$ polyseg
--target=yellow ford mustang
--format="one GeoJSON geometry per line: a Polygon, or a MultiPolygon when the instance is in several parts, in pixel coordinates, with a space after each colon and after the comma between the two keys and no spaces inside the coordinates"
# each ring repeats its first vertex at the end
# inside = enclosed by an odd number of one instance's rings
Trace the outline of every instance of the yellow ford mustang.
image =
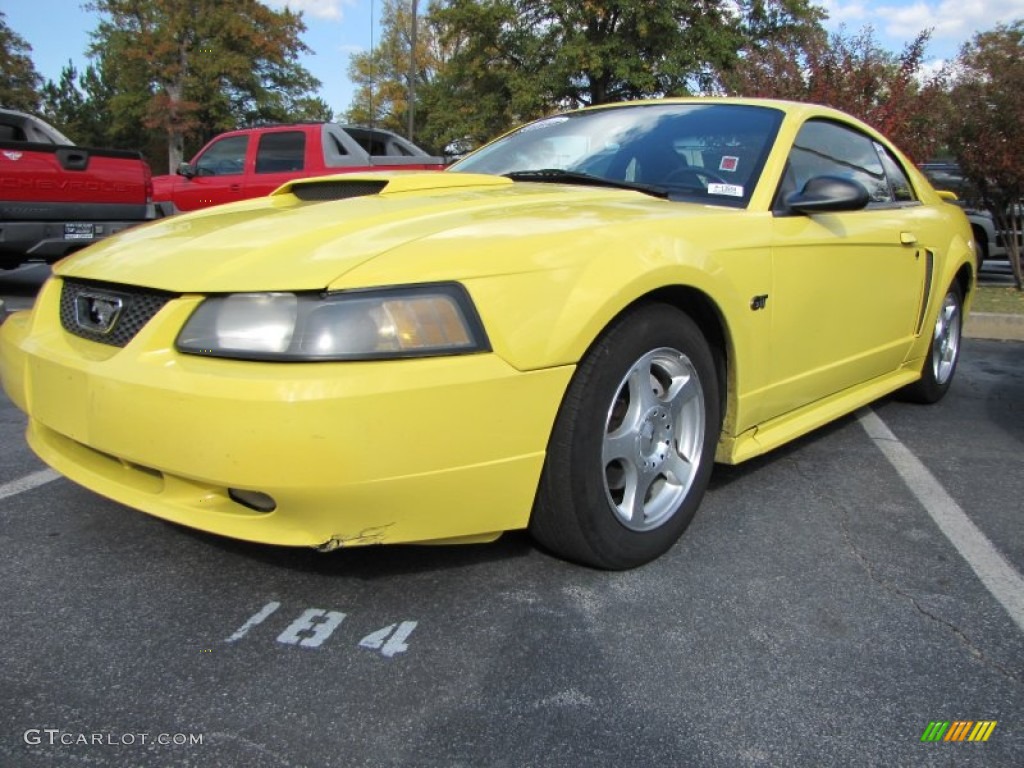
{"type": "Polygon", "coordinates": [[[605,106],[535,121],[486,146],[443,173],[348,175],[293,182],[265,197],[168,219],[99,243],[57,265],[32,311],[11,315],[0,330],[0,363],[5,391],[29,415],[28,442],[42,459],[69,478],[112,499],[186,526],[253,541],[324,548],[395,542],[487,541],[510,529],[528,528],[542,545],[561,556],[598,567],[627,568],[649,561],[670,548],[693,517],[715,462],[742,462],[897,389],[922,402],[939,400],[950,385],[958,359],[962,318],[974,284],[971,227],[883,137],[845,115],[814,106],[768,101],[688,98],[605,106]]]}

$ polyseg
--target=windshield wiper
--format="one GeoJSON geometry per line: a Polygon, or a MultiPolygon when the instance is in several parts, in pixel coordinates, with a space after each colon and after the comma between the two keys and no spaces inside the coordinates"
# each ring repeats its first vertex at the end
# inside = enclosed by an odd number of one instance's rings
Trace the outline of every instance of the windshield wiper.
{"type": "Polygon", "coordinates": [[[668,190],[658,186],[625,181],[612,180],[580,172],[550,168],[548,169],[513,171],[503,175],[514,181],[525,181],[547,183],[561,183],[607,187],[637,191],[657,197],[668,198],[669,194],[668,190]]]}

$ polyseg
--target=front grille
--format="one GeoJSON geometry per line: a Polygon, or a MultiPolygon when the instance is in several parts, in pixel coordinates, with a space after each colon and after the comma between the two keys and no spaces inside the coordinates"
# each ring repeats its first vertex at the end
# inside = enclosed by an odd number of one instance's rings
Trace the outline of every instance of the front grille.
{"type": "Polygon", "coordinates": [[[91,281],[72,280],[64,279],[60,302],[60,317],[63,328],[73,335],[96,342],[119,347],[125,347],[166,303],[178,294],[131,286],[91,281]],[[104,333],[82,325],[76,308],[79,298],[85,294],[122,301],[120,312],[109,331],[104,333]]]}
{"type": "Polygon", "coordinates": [[[315,201],[329,201],[377,194],[387,185],[387,181],[354,181],[337,181],[297,184],[292,187],[291,192],[301,200],[310,202],[315,201]]]}

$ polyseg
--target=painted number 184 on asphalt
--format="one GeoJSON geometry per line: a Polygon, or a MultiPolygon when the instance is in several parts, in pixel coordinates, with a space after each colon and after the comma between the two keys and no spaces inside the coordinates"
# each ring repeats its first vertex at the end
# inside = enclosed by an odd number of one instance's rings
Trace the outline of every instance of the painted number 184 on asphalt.
{"type": "MultiPolygon", "coordinates": [[[[282,644],[308,648],[319,648],[338,628],[346,617],[346,613],[315,608],[307,608],[278,635],[277,641],[282,644]]],[[[403,621],[396,624],[390,624],[363,637],[358,644],[361,648],[379,651],[381,655],[390,658],[408,650],[407,640],[417,625],[417,621],[403,621]]],[[[269,602],[238,628],[225,642],[232,643],[239,641],[253,629],[265,621],[281,607],[280,602],[269,602]]]]}

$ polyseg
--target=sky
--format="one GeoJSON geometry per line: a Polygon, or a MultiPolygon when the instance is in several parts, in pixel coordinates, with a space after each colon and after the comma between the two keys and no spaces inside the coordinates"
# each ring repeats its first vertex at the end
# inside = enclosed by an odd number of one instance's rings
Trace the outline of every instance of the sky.
{"type": "MultiPolygon", "coordinates": [[[[816,0],[829,14],[828,28],[835,29],[842,23],[850,33],[871,25],[881,46],[898,53],[923,29],[933,28],[933,36],[925,55],[929,65],[936,67],[955,57],[961,45],[979,32],[992,29],[996,24],[1024,18],[1024,0],[816,0]]],[[[303,39],[314,53],[301,57],[301,62],[322,84],[319,94],[337,114],[349,108],[355,90],[347,75],[351,53],[370,50],[371,42],[380,40],[379,22],[383,0],[260,0],[277,10],[285,6],[302,13],[307,29],[303,39]]],[[[31,58],[43,78],[56,80],[70,58],[81,71],[88,62],[86,55],[90,33],[97,26],[97,15],[85,10],[83,0],[0,0],[0,11],[5,12],[7,25],[32,46],[31,58]]],[[[421,8],[428,0],[420,0],[421,8]]]]}

